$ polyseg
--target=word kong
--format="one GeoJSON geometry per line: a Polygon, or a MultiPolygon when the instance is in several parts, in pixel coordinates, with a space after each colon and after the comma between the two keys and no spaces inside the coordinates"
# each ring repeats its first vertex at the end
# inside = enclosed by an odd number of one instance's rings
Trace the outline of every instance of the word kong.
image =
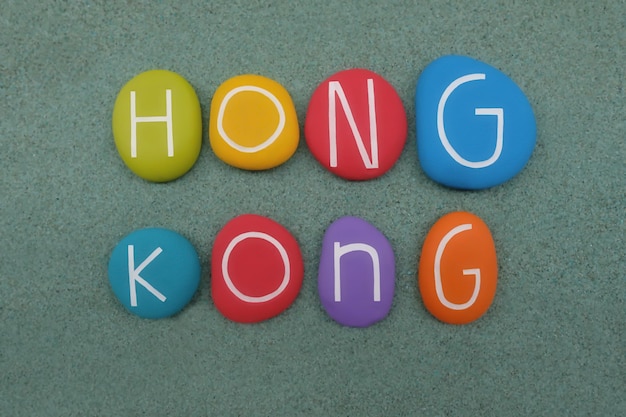
{"type": "MultiPolygon", "coordinates": [[[[428,177],[446,186],[459,189],[483,189],[503,183],[521,171],[530,157],[535,146],[536,124],[530,104],[519,87],[501,71],[475,59],[461,56],[444,56],[430,63],[419,76],[415,96],[416,135],[419,161],[428,177]]],[[[340,177],[350,180],[367,180],[383,175],[396,163],[403,149],[407,135],[407,116],[401,100],[392,85],[379,75],[366,69],[350,69],[336,73],[322,82],[312,94],[306,115],[304,132],[308,148],[323,167],[340,177]]],[[[153,70],[138,74],[119,91],[113,110],[112,127],[117,150],[123,161],[135,174],[150,181],[163,182],[173,180],[185,174],[196,162],[202,145],[202,120],[200,104],[192,86],[178,74],[163,70],[153,70]]],[[[285,88],[274,80],[258,75],[239,75],[227,80],[216,89],[211,104],[208,130],[210,144],[216,156],[227,164],[246,170],[266,170],[281,165],[293,155],[299,143],[299,126],[293,101],[285,88]]]]}
{"type": "MultiPolygon", "coordinates": [[[[301,289],[304,273],[302,254],[296,240],[286,228],[269,218],[252,214],[237,216],[227,223],[216,236],[211,255],[211,296],[218,311],[230,320],[242,323],[260,322],[279,315],[293,303],[301,289]]],[[[419,263],[418,284],[424,306],[434,316],[445,323],[464,324],[476,320],[487,311],[495,295],[497,280],[497,263],[495,246],[489,228],[478,216],[465,212],[453,212],[444,216],[436,222],[426,236],[419,263]]],[[[387,238],[374,226],[362,219],[354,217],[342,217],[333,222],[327,229],[323,238],[318,273],[318,291],[322,306],[333,320],[345,326],[367,327],[385,318],[391,309],[395,284],[395,263],[393,250],[387,238]]],[[[144,318],[161,318],[176,314],[188,304],[199,286],[201,268],[197,253],[191,243],[174,231],[160,228],[139,229],[124,238],[114,249],[109,262],[109,280],[114,293],[122,304],[131,312],[144,318]]]]}

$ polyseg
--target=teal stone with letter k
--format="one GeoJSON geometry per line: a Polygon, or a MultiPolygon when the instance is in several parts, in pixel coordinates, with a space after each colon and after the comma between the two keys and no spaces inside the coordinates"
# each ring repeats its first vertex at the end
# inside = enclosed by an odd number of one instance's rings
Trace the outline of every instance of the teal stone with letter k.
{"type": "Polygon", "coordinates": [[[452,188],[472,190],[488,188],[504,183],[520,172],[528,161],[535,146],[536,136],[536,122],[530,103],[520,88],[506,75],[494,67],[475,59],[463,56],[448,55],[431,62],[420,75],[416,90],[416,109],[417,145],[419,161],[426,175],[435,181],[452,188]]]}
{"type": "Polygon", "coordinates": [[[199,285],[200,279],[200,264],[198,255],[192,244],[185,238],[176,232],[162,228],[146,228],[137,230],[123,238],[114,249],[109,262],[108,273],[111,287],[118,300],[132,313],[145,318],[162,318],[171,316],[182,310],[191,300],[199,285]]]}

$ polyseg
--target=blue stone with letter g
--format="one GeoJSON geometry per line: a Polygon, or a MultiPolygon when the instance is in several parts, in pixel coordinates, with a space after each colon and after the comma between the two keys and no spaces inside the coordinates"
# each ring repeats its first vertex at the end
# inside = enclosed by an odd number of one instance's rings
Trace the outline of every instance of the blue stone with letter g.
{"type": "Polygon", "coordinates": [[[510,179],[522,170],[531,156],[536,140],[536,122],[530,103],[520,88],[508,76],[486,63],[464,56],[449,55],[440,58],[430,63],[419,77],[416,90],[417,151],[420,163],[425,173],[433,180],[451,188],[475,190],[496,186],[510,179]]]}

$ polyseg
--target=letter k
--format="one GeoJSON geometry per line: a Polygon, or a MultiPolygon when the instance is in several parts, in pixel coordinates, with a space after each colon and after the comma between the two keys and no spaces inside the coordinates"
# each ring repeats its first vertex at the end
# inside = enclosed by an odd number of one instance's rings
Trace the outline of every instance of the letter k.
{"type": "Polygon", "coordinates": [[[137,304],[136,284],[137,282],[145,288],[162,302],[166,302],[166,297],[146,281],[139,275],[143,269],[153,261],[163,250],[158,246],[135,270],[134,253],[134,245],[128,245],[128,266],[129,278],[130,296],[131,306],[136,308],[137,304]]]}

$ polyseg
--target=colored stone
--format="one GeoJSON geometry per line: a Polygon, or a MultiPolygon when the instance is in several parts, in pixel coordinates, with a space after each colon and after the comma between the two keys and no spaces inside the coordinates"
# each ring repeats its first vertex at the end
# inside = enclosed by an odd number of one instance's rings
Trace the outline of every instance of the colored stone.
{"type": "Polygon", "coordinates": [[[466,324],[478,319],[488,310],[494,298],[497,284],[497,261],[495,245],[488,226],[476,215],[466,212],[454,212],[441,217],[432,227],[425,238],[419,263],[418,280],[419,289],[426,309],[439,320],[452,324],[466,324]]]}
{"type": "Polygon", "coordinates": [[[140,177],[153,182],[166,182],[180,177],[190,170],[198,158],[202,141],[202,119],[199,101],[191,85],[181,75],[165,70],[151,70],[140,74],[131,79],[120,91],[115,102],[112,119],[113,136],[119,155],[130,170],[140,177]]]}
{"type": "Polygon", "coordinates": [[[236,322],[247,323],[260,322],[279,315],[291,305],[296,298],[302,285],[304,270],[303,260],[298,243],[288,230],[274,220],[254,214],[245,214],[234,218],[223,227],[216,237],[212,252],[212,275],[211,282],[212,298],[217,309],[227,318],[236,322]]]}
{"type": "Polygon", "coordinates": [[[309,103],[305,124],[305,135],[307,144],[311,152],[321,165],[334,174],[349,180],[367,180],[381,176],[395,164],[399,157],[406,141],[407,131],[406,113],[400,98],[391,84],[374,72],[364,69],[350,69],[336,73],[321,83],[314,92],[309,103]]]}
{"type": "Polygon", "coordinates": [[[382,233],[366,221],[355,217],[341,217],[331,224],[326,231],[323,239],[318,278],[318,290],[322,305],[329,315],[340,324],[353,327],[367,327],[385,318],[390,311],[394,295],[395,275],[395,267],[394,254],[390,243],[382,233]]]}
{"type": "Polygon", "coordinates": [[[147,228],[135,231],[123,238],[116,246],[112,252],[108,267],[108,273],[110,284],[115,295],[128,311],[141,317],[154,319],[172,316],[184,308],[189,302],[198,288],[200,277],[200,264],[198,256],[192,244],[180,234],[164,228],[147,228]]]}
{"type": "Polygon", "coordinates": [[[295,107],[287,90],[276,81],[257,75],[241,75],[229,79],[220,85],[213,96],[209,126],[209,137],[212,148],[216,156],[227,164],[246,170],[265,170],[281,165],[293,155],[297,148],[299,140],[299,127],[295,107]]]}
{"type": "Polygon", "coordinates": [[[429,64],[420,75],[416,90],[416,109],[417,145],[419,160],[426,175],[435,181],[449,187],[460,189],[482,189],[498,185],[510,179],[522,170],[531,156],[536,141],[536,122],[531,106],[521,89],[507,75],[487,64],[467,56],[443,56],[429,64]]]}

